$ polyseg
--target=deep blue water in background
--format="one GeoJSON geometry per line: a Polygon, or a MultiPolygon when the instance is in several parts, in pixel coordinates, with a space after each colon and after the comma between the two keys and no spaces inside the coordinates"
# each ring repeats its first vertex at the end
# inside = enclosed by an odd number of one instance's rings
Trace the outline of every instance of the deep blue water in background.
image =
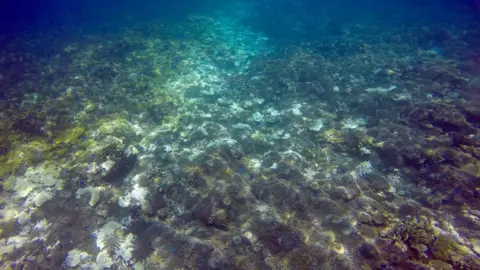
{"type": "MultiPolygon", "coordinates": [[[[66,42],[80,38],[82,34],[115,33],[120,27],[160,18],[166,21],[182,21],[192,14],[213,14],[227,4],[225,1],[213,0],[145,1],[30,1],[26,0],[16,1],[9,0],[2,2],[0,10],[0,28],[3,34],[2,38],[10,38],[19,37],[25,40],[32,38],[46,37],[42,42],[38,42],[36,46],[43,54],[45,50],[56,50],[55,44],[63,44],[62,40],[66,42]],[[63,38],[49,38],[54,36],[63,38]]],[[[289,21],[282,23],[282,17],[287,17],[293,9],[301,15],[300,27],[308,28],[315,27],[319,20],[326,18],[336,27],[342,24],[351,23],[379,23],[386,27],[390,24],[395,25],[402,24],[448,22],[462,19],[462,14],[478,14],[478,9],[475,0],[452,1],[446,0],[437,1],[433,0],[383,1],[379,0],[357,1],[344,0],[331,2],[327,1],[304,0],[300,1],[245,1],[245,3],[255,3],[258,7],[257,20],[246,23],[273,38],[294,43],[317,38],[316,33],[293,33],[289,21]]]]}
{"type": "MultiPolygon", "coordinates": [[[[213,12],[225,4],[224,1],[212,0],[147,1],[55,1],[35,1],[22,0],[18,1],[2,1],[0,12],[0,23],[2,31],[16,35],[20,35],[27,31],[46,31],[79,28],[85,31],[103,31],[106,23],[118,25],[127,24],[133,20],[146,20],[160,17],[169,20],[180,20],[185,18],[188,14],[206,12],[213,12]]],[[[474,13],[478,11],[474,0],[451,1],[447,0],[437,1],[433,0],[383,1],[379,0],[353,1],[344,0],[338,1],[325,1],[304,0],[300,1],[265,1],[265,8],[274,8],[277,12],[288,14],[292,5],[304,11],[306,16],[324,16],[326,11],[330,16],[340,20],[350,21],[373,20],[381,19],[385,23],[396,17],[401,16],[405,24],[412,20],[424,20],[439,21],[448,20],[453,14],[474,13]],[[429,6],[437,6],[436,12],[432,13],[420,14],[418,10],[429,6]]],[[[262,3],[262,1],[244,1],[248,3],[262,3]]],[[[68,34],[68,30],[64,30],[64,34],[68,34]]],[[[288,32],[290,29],[282,29],[288,32]]]]}

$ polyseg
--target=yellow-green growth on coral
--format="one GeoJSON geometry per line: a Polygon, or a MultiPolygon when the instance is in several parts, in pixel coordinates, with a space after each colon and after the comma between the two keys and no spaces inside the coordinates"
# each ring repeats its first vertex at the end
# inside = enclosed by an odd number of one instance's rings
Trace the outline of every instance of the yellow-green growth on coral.
{"type": "Polygon", "coordinates": [[[325,131],[318,135],[319,139],[320,139],[332,144],[339,144],[344,142],[344,135],[342,132],[332,128],[325,131]]]}
{"type": "Polygon", "coordinates": [[[468,255],[472,253],[466,246],[461,245],[456,241],[454,239],[448,238],[436,232],[437,236],[436,241],[432,244],[430,249],[434,257],[435,258],[444,261],[454,260],[454,258],[459,258],[463,256],[468,255]]]}
{"type": "Polygon", "coordinates": [[[122,136],[127,134],[133,132],[133,129],[130,123],[125,119],[117,115],[115,115],[113,119],[102,119],[98,124],[99,128],[98,129],[99,134],[104,136],[107,135],[122,136]]]}
{"type": "Polygon", "coordinates": [[[16,173],[21,166],[32,166],[38,163],[45,162],[49,162],[53,160],[57,161],[65,157],[73,151],[74,146],[80,146],[86,143],[81,140],[81,138],[85,133],[85,128],[81,127],[74,127],[61,133],[51,141],[47,138],[40,137],[28,142],[24,142],[20,140],[13,142],[12,148],[7,155],[0,156],[0,161],[3,165],[0,169],[0,176],[5,176],[16,173]]]}

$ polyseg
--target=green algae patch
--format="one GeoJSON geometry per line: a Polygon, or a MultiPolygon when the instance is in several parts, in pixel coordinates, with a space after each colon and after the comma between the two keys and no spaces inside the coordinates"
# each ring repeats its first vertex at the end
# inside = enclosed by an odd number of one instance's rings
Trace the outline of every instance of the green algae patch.
{"type": "MultiPolygon", "coordinates": [[[[82,127],[74,127],[64,131],[52,140],[44,137],[39,137],[27,142],[20,140],[12,141],[12,148],[8,153],[0,157],[0,162],[2,165],[0,168],[0,177],[3,177],[15,174],[21,168],[25,166],[32,166],[39,163],[44,162],[58,161],[66,157],[69,153],[74,152],[76,146],[81,146],[85,144],[81,139],[87,131],[82,127]]],[[[9,180],[5,180],[3,184],[5,188],[10,188],[9,180]]]]}
{"type": "Polygon", "coordinates": [[[98,127],[99,125],[98,131],[99,135],[104,136],[110,135],[117,136],[121,136],[133,133],[134,134],[135,132],[131,124],[125,119],[118,115],[116,115],[111,119],[103,119],[98,122],[98,127]]]}
{"type": "Polygon", "coordinates": [[[59,135],[54,141],[54,147],[66,144],[72,144],[78,142],[85,133],[86,132],[85,128],[81,127],[76,127],[69,129],[59,135]]]}
{"type": "Polygon", "coordinates": [[[344,133],[338,130],[331,128],[333,129],[329,129],[318,135],[318,137],[319,139],[335,145],[336,144],[340,144],[344,142],[344,133]]]}
{"type": "Polygon", "coordinates": [[[467,255],[471,254],[470,250],[465,246],[461,245],[453,239],[448,238],[440,234],[439,234],[436,241],[432,245],[431,251],[434,257],[435,258],[446,262],[451,260],[455,261],[455,260],[467,255]]]}
{"type": "Polygon", "coordinates": [[[474,177],[480,177],[480,164],[478,163],[474,164],[467,164],[461,167],[460,170],[461,171],[466,173],[474,177]]]}
{"type": "Polygon", "coordinates": [[[13,177],[9,177],[7,178],[3,181],[2,186],[3,190],[10,191],[14,189],[15,182],[13,177]]]}
{"type": "Polygon", "coordinates": [[[10,152],[0,158],[0,163],[4,164],[0,167],[0,177],[7,175],[16,173],[19,168],[23,165],[32,165],[44,159],[46,155],[50,152],[52,147],[43,139],[38,139],[22,144],[21,142],[17,142],[16,144],[10,152]]]}

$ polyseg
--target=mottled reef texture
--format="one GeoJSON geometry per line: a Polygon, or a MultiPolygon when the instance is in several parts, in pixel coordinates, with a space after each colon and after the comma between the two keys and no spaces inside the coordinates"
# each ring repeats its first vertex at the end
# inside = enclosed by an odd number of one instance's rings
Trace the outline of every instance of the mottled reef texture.
{"type": "MultiPolygon", "coordinates": [[[[55,33],[31,38],[32,45],[49,39],[50,48],[37,50],[10,39],[0,48],[0,164],[1,195],[0,200],[0,258],[3,269],[355,269],[480,269],[480,162],[480,72],[478,68],[480,42],[479,17],[464,12],[441,21],[419,16],[405,23],[405,17],[354,20],[340,15],[337,7],[328,7],[331,13],[305,14],[310,7],[280,0],[275,7],[267,4],[233,5],[214,15],[193,15],[181,22],[142,21],[103,35],[78,33],[78,39],[57,41],[55,33]]],[[[439,10],[434,6],[415,11],[431,15],[439,10]]]]}

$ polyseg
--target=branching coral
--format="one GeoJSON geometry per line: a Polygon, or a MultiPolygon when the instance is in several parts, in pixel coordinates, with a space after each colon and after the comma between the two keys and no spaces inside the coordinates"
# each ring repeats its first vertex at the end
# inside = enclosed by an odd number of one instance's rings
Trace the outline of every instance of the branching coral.
{"type": "Polygon", "coordinates": [[[432,244],[435,239],[434,231],[426,219],[408,216],[402,220],[397,222],[388,232],[383,234],[382,236],[393,240],[402,242],[411,247],[419,245],[428,245],[432,244]]]}

